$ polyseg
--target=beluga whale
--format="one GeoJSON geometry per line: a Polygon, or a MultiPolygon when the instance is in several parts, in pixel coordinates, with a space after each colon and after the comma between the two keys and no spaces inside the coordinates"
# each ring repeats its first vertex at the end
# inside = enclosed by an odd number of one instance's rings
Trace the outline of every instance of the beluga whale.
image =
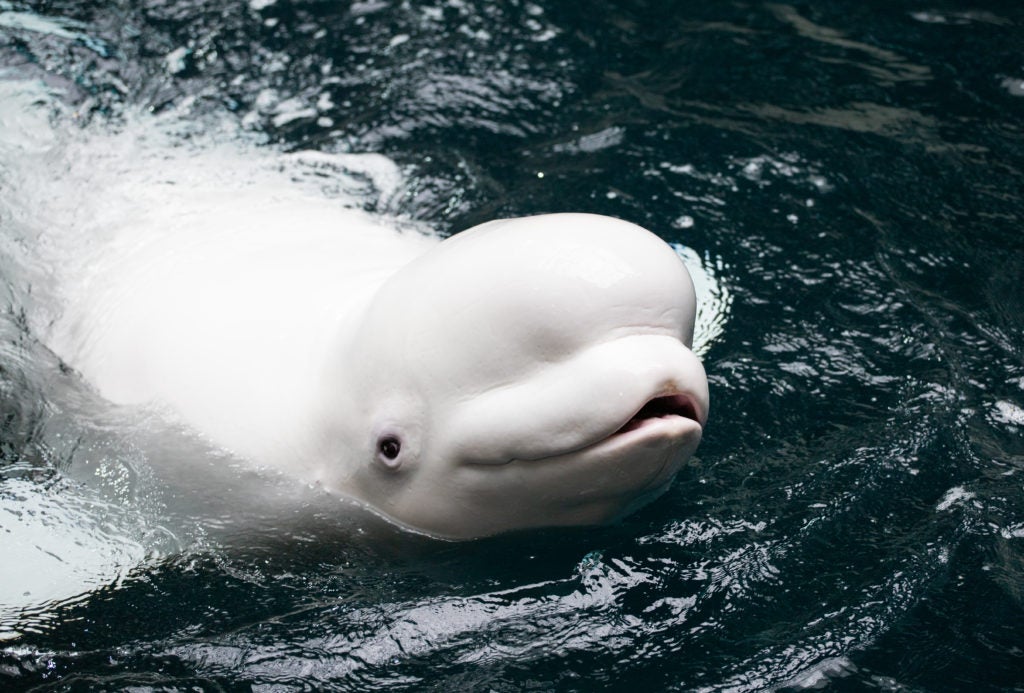
{"type": "Polygon", "coordinates": [[[492,221],[443,238],[402,230],[369,213],[312,206],[299,216],[256,198],[240,224],[236,205],[207,206],[202,220],[172,217],[173,231],[119,239],[93,251],[45,340],[53,351],[109,401],[123,405],[156,405],[226,451],[349,498],[406,529],[440,538],[465,540],[527,528],[608,523],[621,517],[663,493],[697,448],[709,413],[708,383],[701,361],[692,350],[696,301],[692,280],[676,252],[655,234],[626,221],[594,214],[564,213],[492,221]]]}

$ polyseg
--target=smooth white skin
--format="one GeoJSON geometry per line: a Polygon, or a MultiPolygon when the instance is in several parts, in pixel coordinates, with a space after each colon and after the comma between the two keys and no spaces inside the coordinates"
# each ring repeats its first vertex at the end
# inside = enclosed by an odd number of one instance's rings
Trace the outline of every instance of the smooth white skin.
{"type": "Polygon", "coordinates": [[[358,213],[346,213],[346,229],[315,222],[297,229],[269,208],[255,227],[237,230],[229,220],[204,220],[202,233],[183,230],[134,247],[124,244],[97,254],[96,268],[50,337],[51,347],[113,401],[128,404],[162,402],[217,444],[257,463],[273,466],[363,503],[405,527],[440,537],[464,539],[529,527],[599,523],[613,520],[663,492],[699,443],[708,410],[708,386],[702,365],[691,349],[696,297],[688,273],[675,252],[653,234],[626,222],[596,215],[562,214],[489,222],[440,242],[417,234],[399,234],[358,213]],[[670,396],[687,411],[658,412],[621,430],[647,402],[670,396]],[[398,440],[401,450],[392,460],[380,450],[382,439],[398,440]]]}

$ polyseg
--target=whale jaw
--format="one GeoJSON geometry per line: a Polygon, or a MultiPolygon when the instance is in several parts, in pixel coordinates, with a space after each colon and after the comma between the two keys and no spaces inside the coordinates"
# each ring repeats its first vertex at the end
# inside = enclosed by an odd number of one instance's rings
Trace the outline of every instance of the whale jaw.
{"type": "MultiPolygon", "coordinates": [[[[656,499],[669,488],[676,474],[691,458],[700,444],[707,415],[707,399],[698,394],[678,392],[653,396],[631,410],[611,433],[588,439],[584,445],[533,457],[506,457],[501,461],[476,458],[442,460],[448,471],[435,489],[406,494],[391,508],[380,507],[383,512],[423,534],[447,540],[467,540],[513,531],[544,527],[598,525],[614,522],[656,499]],[[424,502],[424,498],[445,499],[441,502],[424,502]]],[[[424,474],[424,483],[432,486],[430,474],[424,474]]]]}
{"type": "Polygon", "coordinates": [[[513,531],[548,527],[602,525],[617,521],[653,501],[667,491],[675,476],[696,450],[702,437],[702,428],[692,419],[673,417],[647,418],[640,424],[613,435],[585,449],[546,459],[512,461],[502,465],[465,465],[449,479],[448,494],[460,498],[457,517],[436,507],[419,509],[414,525],[419,532],[438,538],[452,540],[469,540],[513,531]]]}

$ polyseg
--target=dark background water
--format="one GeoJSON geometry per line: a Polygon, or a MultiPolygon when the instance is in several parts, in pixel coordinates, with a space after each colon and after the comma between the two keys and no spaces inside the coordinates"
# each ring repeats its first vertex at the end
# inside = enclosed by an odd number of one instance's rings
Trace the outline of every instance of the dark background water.
{"type": "MultiPolygon", "coordinates": [[[[201,109],[230,111],[274,147],[382,152],[406,167],[412,182],[392,207],[451,233],[492,217],[556,211],[593,211],[630,219],[695,249],[716,266],[734,299],[724,334],[704,357],[712,388],[712,417],[698,456],[666,497],[615,527],[533,533],[464,544],[345,541],[315,522],[301,540],[265,529],[228,551],[182,555],[59,611],[59,618],[1,651],[0,687],[64,690],[156,689],[521,690],[753,690],[818,686],[841,690],[1024,690],[1024,9],[1017,2],[478,2],[150,2],[0,2],[0,65],[64,85],[83,112],[106,117],[131,104],[162,111],[194,95],[201,109]],[[63,35],[32,30],[3,13],[60,20],[63,35]]],[[[47,408],[24,400],[5,417],[4,460],[30,456],[33,432],[47,408]]]]}

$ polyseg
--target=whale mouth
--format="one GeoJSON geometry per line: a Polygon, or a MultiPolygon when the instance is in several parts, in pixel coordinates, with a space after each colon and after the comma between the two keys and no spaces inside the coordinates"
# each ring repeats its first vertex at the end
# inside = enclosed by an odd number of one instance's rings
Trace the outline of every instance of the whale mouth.
{"type": "Polygon", "coordinates": [[[617,428],[609,428],[592,438],[581,440],[577,444],[560,449],[545,450],[538,453],[504,455],[491,460],[476,458],[466,462],[475,466],[501,466],[515,462],[527,462],[548,461],[581,453],[601,456],[621,452],[627,448],[657,439],[674,440],[695,435],[699,438],[707,418],[707,413],[701,405],[697,396],[686,393],[675,393],[655,396],[648,400],[617,428]]]}
{"type": "Polygon", "coordinates": [[[684,394],[673,394],[656,397],[648,401],[621,427],[614,433],[612,437],[627,433],[642,428],[650,422],[677,417],[692,420],[703,428],[703,419],[696,403],[693,398],[684,394]]]}

